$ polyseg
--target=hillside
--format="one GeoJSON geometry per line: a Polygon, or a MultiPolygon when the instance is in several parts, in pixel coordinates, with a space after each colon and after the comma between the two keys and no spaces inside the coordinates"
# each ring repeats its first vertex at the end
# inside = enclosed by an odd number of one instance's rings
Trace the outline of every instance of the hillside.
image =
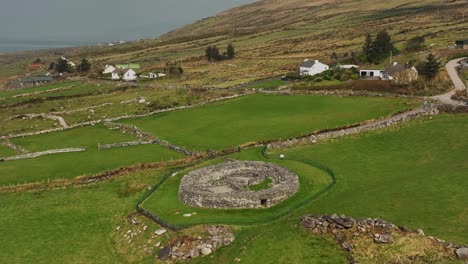
{"type": "MultiPolygon", "coordinates": [[[[77,60],[87,57],[100,66],[109,63],[137,62],[142,64],[144,71],[162,70],[167,61],[178,61],[185,70],[183,78],[160,80],[162,84],[188,85],[192,87],[209,86],[227,87],[270,76],[282,74],[297,69],[297,65],[305,58],[313,58],[327,61],[333,51],[340,55],[360,50],[366,32],[376,33],[381,30],[388,30],[397,46],[401,48],[408,39],[417,36],[424,36],[429,49],[427,51],[447,53],[453,45],[455,39],[464,38],[468,35],[468,17],[464,15],[468,12],[468,0],[427,0],[413,1],[401,0],[385,2],[379,2],[367,0],[352,1],[348,0],[322,0],[318,1],[296,0],[281,1],[277,0],[265,0],[229,10],[168,33],[157,39],[140,40],[113,47],[87,47],[46,52],[31,52],[0,57],[0,84],[2,77],[5,84],[7,77],[27,73],[26,65],[38,56],[53,62],[60,53],[77,60]],[[209,64],[204,57],[204,49],[210,45],[217,45],[223,50],[228,43],[233,43],[237,50],[237,60],[209,64]]],[[[395,59],[402,62],[410,59],[417,59],[422,56],[410,55],[395,59]]]]}

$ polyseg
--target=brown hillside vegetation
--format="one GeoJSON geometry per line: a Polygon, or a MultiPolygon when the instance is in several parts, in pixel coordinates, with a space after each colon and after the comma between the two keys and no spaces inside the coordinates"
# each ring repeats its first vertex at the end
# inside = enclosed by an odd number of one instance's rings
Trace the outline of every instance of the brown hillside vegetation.
{"type": "Polygon", "coordinates": [[[468,0],[425,0],[413,1],[403,0],[389,1],[353,0],[264,0],[229,10],[168,33],[157,39],[142,40],[112,47],[87,47],[49,52],[8,55],[0,57],[0,79],[25,72],[26,65],[39,54],[43,60],[55,60],[58,54],[64,54],[76,61],[86,56],[95,64],[122,63],[130,62],[141,63],[144,71],[158,71],[163,69],[167,61],[176,61],[184,68],[184,75],[180,78],[170,78],[155,81],[161,84],[187,85],[193,87],[228,87],[254,80],[282,74],[296,69],[303,59],[307,58],[328,61],[332,52],[336,52],[340,56],[347,52],[360,51],[366,32],[376,33],[381,30],[388,30],[397,46],[401,49],[407,40],[416,36],[424,36],[428,47],[425,54],[403,54],[394,59],[402,63],[410,59],[421,59],[428,52],[444,53],[453,46],[455,39],[466,38],[468,34],[468,0]],[[223,52],[228,43],[233,43],[237,50],[236,59],[222,62],[208,62],[204,56],[205,47],[216,44],[223,52]]]}

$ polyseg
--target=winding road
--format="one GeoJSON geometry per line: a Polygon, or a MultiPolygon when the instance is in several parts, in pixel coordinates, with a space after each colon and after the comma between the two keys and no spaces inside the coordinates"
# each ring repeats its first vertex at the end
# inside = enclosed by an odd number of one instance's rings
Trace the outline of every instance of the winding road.
{"type": "Polygon", "coordinates": [[[446,65],[446,69],[449,75],[449,76],[454,84],[454,88],[451,92],[444,94],[436,96],[431,97],[431,99],[437,100],[443,103],[443,104],[458,105],[468,105],[465,103],[459,102],[451,99],[451,98],[458,90],[462,90],[466,89],[464,82],[460,78],[456,69],[460,64],[461,59],[462,60],[466,58],[460,58],[453,60],[449,61],[446,65]]]}

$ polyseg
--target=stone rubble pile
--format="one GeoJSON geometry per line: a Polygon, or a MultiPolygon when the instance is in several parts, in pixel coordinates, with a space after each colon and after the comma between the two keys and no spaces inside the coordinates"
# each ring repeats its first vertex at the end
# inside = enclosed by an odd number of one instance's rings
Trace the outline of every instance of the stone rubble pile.
{"type": "Polygon", "coordinates": [[[172,239],[167,246],[163,247],[157,254],[157,258],[161,260],[184,260],[196,258],[200,256],[204,256],[209,255],[221,247],[230,245],[234,240],[235,238],[228,228],[221,226],[210,226],[206,228],[209,235],[208,238],[204,239],[200,237],[195,238],[187,236],[180,238],[172,239]]]}
{"type": "MultiPolygon", "coordinates": [[[[349,252],[353,252],[353,246],[350,242],[346,240],[350,235],[353,237],[366,236],[371,237],[376,244],[391,244],[394,242],[394,238],[393,234],[396,232],[400,233],[415,234],[425,236],[424,232],[421,230],[412,231],[403,226],[397,226],[387,221],[377,218],[356,219],[342,215],[332,214],[334,215],[306,215],[302,217],[302,226],[316,234],[330,234],[340,245],[343,249],[349,252]]],[[[428,236],[428,238],[438,243],[443,244],[444,249],[453,249],[456,256],[461,260],[468,260],[468,247],[463,245],[455,245],[446,241],[428,236]]]]}

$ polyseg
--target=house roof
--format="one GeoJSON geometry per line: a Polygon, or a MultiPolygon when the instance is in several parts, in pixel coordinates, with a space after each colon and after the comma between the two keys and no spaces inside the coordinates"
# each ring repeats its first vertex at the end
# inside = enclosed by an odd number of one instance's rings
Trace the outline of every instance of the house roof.
{"type": "Polygon", "coordinates": [[[314,66],[318,61],[319,60],[308,60],[304,61],[302,65],[301,66],[301,67],[305,67],[310,68],[314,66]]]}
{"type": "Polygon", "coordinates": [[[401,72],[407,69],[409,69],[412,67],[409,67],[405,64],[396,64],[389,67],[385,70],[389,75],[392,75],[396,73],[401,72]]]}
{"type": "Polygon", "coordinates": [[[464,39],[466,40],[456,40],[456,44],[460,45],[463,44],[468,44],[468,39],[464,39]]]}
{"type": "Polygon", "coordinates": [[[28,77],[20,78],[19,81],[22,82],[40,82],[49,81],[53,81],[53,78],[50,76],[30,76],[32,77],[28,77]]]}

